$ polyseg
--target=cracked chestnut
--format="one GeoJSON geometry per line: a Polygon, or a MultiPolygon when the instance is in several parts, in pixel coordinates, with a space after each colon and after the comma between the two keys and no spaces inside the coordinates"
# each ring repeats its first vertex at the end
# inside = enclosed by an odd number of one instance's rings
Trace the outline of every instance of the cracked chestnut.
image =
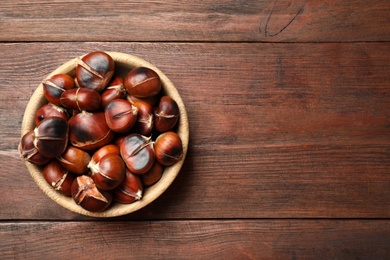
{"type": "Polygon", "coordinates": [[[54,158],[62,154],[65,150],[67,146],[68,142],[68,137],[69,127],[68,123],[65,119],[58,117],[50,117],[41,121],[41,123],[34,130],[34,146],[38,149],[39,153],[48,158],[54,158]]]}
{"type": "Polygon", "coordinates": [[[69,145],[63,154],[59,156],[56,158],[64,168],[73,173],[79,175],[84,174],[88,172],[88,164],[91,160],[91,156],[86,152],[78,148],[69,145]]]}
{"type": "Polygon", "coordinates": [[[69,89],[71,89],[75,87],[75,83],[73,78],[67,74],[57,74],[50,77],[52,78],[46,79],[42,82],[44,95],[47,100],[52,103],[58,106],[60,106],[61,105],[60,100],[61,94],[65,91],[69,89]]]}
{"type": "Polygon", "coordinates": [[[105,88],[101,94],[102,107],[105,108],[107,104],[111,101],[115,99],[124,99],[126,96],[126,91],[124,87],[123,80],[123,78],[119,76],[116,76],[109,85],[105,88]]]}
{"type": "Polygon", "coordinates": [[[166,132],[172,130],[175,126],[178,120],[179,116],[179,109],[177,104],[175,100],[168,96],[163,96],[160,100],[158,106],[155,110],[154,115],[155,113],[155,129],[160,132],[166,132]]]}
{"type": "Polygon", "coordinates": [[[98,189],[95,183],[92,178],[86,175],[81,175],[76,178],[73,182],[71,188],[71,194],[75,202],[83,208],[89,211],[94,212],[100,212],[104,210],[111,204],[113,196],[111,192],[98,189]]]}
{"type": "Polygon", "coordinates": [[[104,190],[111,190],[117,187],[121,183],[125,176],[125,165],[121,157],[117,154],[113,153],[109,153],[101,158],[101,159],[96,161],[92,161],[88,165],[88,167],[91,171],[91,176],[95,183],[98,188],[104,190]]]}
{"type": "Polygon", "coordinates": [[[134,106],[138,108],[137,122],[135,123],[134,130],[135,132],[146,136],[150,134],[152,132],[154,124],[154,119],[153,108],[146,102],[142,101],[138,101],[134,103],[134,106]]]}
{"type": "Polygon", "coordinates": [[[125,177],[121,184],[115,189],[113,191],[113,196],[115,201],[121,203],[126,204],[131,203],[138,200],[141,200],[143,193],[143,188],[142,183],[139,176],[129,171],[129,169],[126,169],[126,172],[125,177]]]}
{"type": "Polygon", "coordinates": [[[51,159],[43,156],[34,145],[34,130],[30,130],[30,131],[25,134],[24,134],[19,143],[18,148],[20,155],[24,160],[34,164],[40,166],[47,164],[51,159]]]}
{"type": "Polygon", "coordinates": [[[149,68],[145,67],[137,67],[128,72],[124,81],[124,85],[128,94],[134,96],[138,98],[145,98],[157,95],[161,89],[161,80],[158,74],[153,70],[149,68]]]}
{"type": "Polygon", "coordinates": [[[88,151],[97,149],[101,147],[110,143],[114,137],[114,133],[108,126],[106,122],[105,117],[103,112],[89,112],[83,111],[70,118],[69,123],[69,140],[72,145],[83,150],[88,151]]]}
{"type": "Polygon", "coordinates": [[[83,111],[83,110],[91,112],[95,111],[99,109],[101,105],[101,97],[98,92],[91,89],[85,88],[75,88],[66,91],[62,93],[60,100],[62,106],[73,109],[74,110],[83,111]]]}
{"type": "Polygon", "coordinates": [[[96,51],[97,52],[92,52],[77,60],[76,71],[76,79],[78,86],[95,90],[95,91],[100,92],[105,88],[111,79],[113,75],[115,67],[114,61],[111,56],[104,52],[96,51]]]}
{"type": "Polygon", "coordinates": [[[129,131],[135,124],[137,120],[138,108],[126,100],[122,99],[117,99],[112,101],[105,107],[104,112],[106,121],[109,128],[114,131],[120,133],[125,133],[129,131]]]}
{"type": "Polygon", "coordinates": [[[36,112],[35,116],[35,120],[34,120],[37,127],[40,124],[43,119],[50,117],[60,117],[66,120],[66,121],[70,118],[66,109],[60,106],[58,106],[52,103],[47,103],[49,104],[44,105],[36,112]]]}
{"type": "Polygon", "coordinates": [[[128,169],[133,173],[138,174],[142,174],[146,172],[151,168],[153,164],[155,159],[151,138],[146,137],[139,134],[130,134],[124,138],[119,147],[121,155],[128,169]]]}
{"type": "Polygon", "coordinates": [[[54,160],[53,160],[43,168],[43,176],[48,183],[57,191],[61,193],[66,196],[71,196],[71,187],[74,180],[74,176],[65,169],[58,161],[54,160]]]}

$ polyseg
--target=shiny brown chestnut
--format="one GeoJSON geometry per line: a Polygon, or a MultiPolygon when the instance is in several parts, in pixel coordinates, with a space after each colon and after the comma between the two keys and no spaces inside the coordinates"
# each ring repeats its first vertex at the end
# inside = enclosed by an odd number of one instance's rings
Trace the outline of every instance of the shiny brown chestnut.
{"type": "Polygon", "coordinates": [[[172,130],[175,126],[178,120],[179,116],[179,109],[177,104],[175,100],[168,96],[163,96],[160,100],[158,106],[155,110],[154,112],[155,116],[155,129],[160,132],[166,132],[172,130]]]}
{"type": "Polygon", "coordinates": [[[84,174],[88,172],[88,167],[87,167],[91,159],[91,156],[86,152],[78,148],[69,145],[63,154],[59,156],[56,158],[62,166],[72,173],[79,175],[84,174]]]}
{"type": "Polygon", "coordinates": [[[131,203],[138,200],[141,200],[143,193],[143,188],[142,183],[139,176],[136,175],[129,171],[129,169],[126,169],[126,172],[125,177],[121,184],[115,189],[113,191],[113,196],[115,201],[121,203],[126,204],[131,203]]]}
{"type": "Polygon", "coordinates": [[[41,166],[46,164],[52,159],[45,157],[39,153],[38,149],[34,146],[34,130],[30,130],[30,131],[25,134],[24,134],[19,143],[18,148],[20,155],[24,160],[39,166],[41,166]]]}
{"type": "Polygon", "coordinates": [[[34,120],[37,127],[40,124],[43,119],[50,117],[60,117],[66,120],[66,121],[70,118],[66,109],[60,106],[58,106],[52,103],[49,103],[44,105],[36,112],[35,116],[35,120],[34,120]]]}
{"type": "Polygon", "coordinates": [[[91,176],[95,183],[98,188],[104,190],[111,190],[117,187],[123,180],[125,176],[125,165],[123,160],[119,155],[114,153],[111,153],[106,155],[99,160],[95,162],[91,160],[87,167],[91,170],[91,176]]]}
{"type": "Polygon", "coordinates": [[[88,151],[97,149],[101,147],[110,143],[113,139],[115,135],[114,133],[108,126],[105,119],[104,113],[100,112],[89,112],[83,111],[70,118],[69,123],[69,140],[72,145],[83,150],[88,151]]]}
{"type": "Polygon", "coordinates": [[[53,160],[43,168],[43,176],[48,183],[57,191],[61,193],[66,196],[71,196],[71,187],[75,177],[64,168],[58,161],[54,160],[53,160]]]}
{"type": "Polygon", "coordinates": [[[41,121],[41,123],[34,130],[34,146],[38,149],[39,153],[46,157],[50,158],[54,158],[62,154],[65,150],[67,146],[68,142],[68,138],[69,126],[67,121],[62,118],[58,117],[50,117],[41,121]]]}
{"type": "Polygon", "coordinates": [[[156,183],[161,179],[163,172],[163,166],[159,163],[156,160],[155,162],[151,169],[145,173],[141,175],[140,176],[143,186],[147,187],[150,186],[151,186],[156,183]]]}
{"type": "Polygon", "coordinates": [[[85,88],[74,88],[66,91],[62,93],[60,100],[62,106],[76,110],[83,111],[83,110],[91,112],[95,111],[99,109],[101,105],[101,97],[98,92],[91,89],[85,88]]]}
{"type": "Polygon", "coordinates": [[[115,66],[114,61],[111,56],[104,52],[96,51],[97,52],[92,52],[77,60],[76,71],[76,80],[78,85],[82,88],[88,88],[100,92],[104,89],[109,82],[113,75],[115,66]]]}
{"type": "Polygon", "coordinates": [[[154,149],[157,162],[158,162],[164,166],[169,166],[174,164],[182,158],[183,154],[183,149],[182,142],[178,134],[172,131],[171,131],[160,134],[157,138],[154,144],[154,149]]]}
{"type": "Polygon", "coordinates": [[[120,144],[120,152],[123,159],[128,169],[133,173],[138,174],[142,174],[146,172],[151,168],[153,164],[155,159],[151,138],[146,137],[139,134],[131,134],[126,137],[123,140],[120,144]]]}
{"type": "Polygon", "coordinates": [[[74,88],[75,84],[73,78],[67,74],[57,74],[50,77],[52,78],[46,79],[42,82],[44,95],[48,101],[58,106],[60,106],[61,105],[60,100],[61,94],[66,90],[74,88]]]}
{"type": "Polygon", "coordinates": [[[73,182],[71,188],[71,194],[75,202],[83,208],[89,211],[94,212],[100,212],[104,210],[111,204],[113,196],[111,192],[98,189],[92,178],[86,175],[79,175],[73,182]]]}
{"type": "Polygon", "coordinates": [[[151,106],[147,103],[143,101],[138,101],[134,103],[134,106],[138,108],[137,122],[135,123],[134,130],[135,132],[145,136],[150,134],[152,132],[154,124],[154,115],[152,106],[151,106]]]}
{"type": "Polygon", "coordinates": [[[161,80],[158,74],[153,70],[149,68],[145,67],[137,67],[128,72],[124,81],[124,85],[128,94],[134,96],[138,98],[145,98],[157,95],[161,89],[161,80]]]}
{"type": "Polygon", "coordinates": [[[127,100],[121,99],[117,99],[111,101],[104,109],[105,118],[108,126],[112,130],[119,133],[125,133],[129,131],[135,124],[137,120],[138,108],[129,103],[127,100]]]}
{"type": "Polygon", "coordinates": [[[105,108],[107,104],[111,101],[115,99],[124,99],[126,96],[126,91],[124,87],[123,80],[123,78],[119,76],[116,76],[112,81],[106,88],[106,89],[102,91],[101,96],[101,105],[104,109],[105,108]]]}

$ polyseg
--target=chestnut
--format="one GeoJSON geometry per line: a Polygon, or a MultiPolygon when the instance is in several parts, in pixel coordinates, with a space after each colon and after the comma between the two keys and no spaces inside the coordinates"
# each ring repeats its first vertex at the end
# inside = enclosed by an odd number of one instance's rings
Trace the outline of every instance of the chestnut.
{"type": "Polygon", "coordinates": [[[138,108],[129,103],[127,100],[121,99],[117,99],[110,102],[105,108],[104,112],[106,121],[109,128],[114,131],[120,133],[125,133],[129,131],[135,124],[137,119],[138,108]]]}
{"type": "Polygon", "coordinates": [[[88,164],[88,168],[90,168],[91,172],[91,176],[95,183],[98,188],[104,190],[111,190],[117,187],[121,183],[124,178],[125,174],[125,165],[122,159],[119,155],[114,153],[111,153],[106,155],[96,162],[92,161],[88,164]]]}
{"type": "Polygon", "coordinates": [[[102,91],[101,96],[101,104],[103,108],[105,108],[107,104],[111,101],[115,99],[124,99],[126,96],[126,91],[124,87],[123,80],[123,78],[119,76],[116,76],[111,83],[107,86],[105,90],[102,91]]]}
{"type": "Polygon", "coordinates": [[[111,204],[113,196],[111,192],[100,190],[97,188],[92,178],[86,175],[79,175],[73,182],[71,188],[71,194],[75,202],[83,208],[89,211],[94,212],[100,212],[104,210],[111,204]]]}
{"type": "Polygon", "coordinates": [[[36,112],[35,117],[35,123],[37,127],[41,122],[44,119],[50,117],[61,117],[67,121],[70,118],[66,109],[60,106],[58,106],[52,103],[47,103],[49,104],[44,105],[36,112]]]}
{"type": "Polygon", "coordinates": [[[145,98],[157,95],[161,89],[161,80],[158,74],[153,70],[149,68],[145,67],[137,67],[128,72],[124,81],[124,85],[128,94],[134,96],[138,98],[145,98]]]}
{"type": "Polygon", "coordinates": [[[136,122],[134,127],[134,131],[142,135],[148,135],[152,132],[154,124],[154,119],[153,108],[146,102],[142,101],[138,101],[134,103],[134,106],[138,108],[137,122],[136,122]]]}
{"type": "Polygon", "coordinates": [[[172,130],[176,124],[178,120],[179,116],[179,109],[177,104],[175,100],[168,96],[163,96],[160,100],[158,106],[155,110],[155,129],[160,132],[166,132],[172,130]]]}
{"type": "Polygon", "coordinates": [[[39,153],[46,157],[50,158],[54,158],[62,154],[65,150],[67,146],[68,142],[68,137],[69,127],[68,123],[65,119],[58,117],[50,117],[41,121],[40,125],[34,129],[34,146],[38,149],[39,153]]]}
{"type": "Polygon", "coordinates": [[[141,174],[146,172],[152,167],[155,158],[152,143],[150,138],[143,136],[139,134],[130,134],[124,138],[119,147],[121,155],[127,167],[132,173],[141,174]]]}
{"type": "Polygon", "coordinates": [[[30,131],[23,135],[19,143],[18,148],[21,157],[25,160],[36,165],[41,166],[46,164],[52,159],[45,157],[39,153],[38,149],[34,146],[34,130],[30,130],[30,131]]]}
{"type": "Polygon", "coordinates": [[[170,131],[161,134],[157,138],[154,144],[154,149],[157,162],[158,162],[164,166],[169,166],[174,164],[181,159],[183,155],[183,151],[182,142],[179,136],[174,131],[170,131]]]}
{"type": "Polygon", "coordinates": [[[74,180],[74,176],[71,175],[58,161],[54,160],[53,160],[43,168],[43,176],[45,179],[53,188],[61,193],[66,196],[71,196],[71,186],[74,180]]]}
{"type": "Polygon", "coordinates": [[[88,151],[97,149],[101,147],[110,143],[114,137],[114,133],[108,126],[106,122],[105,117],[103,112],[91,112],[83,111],[71,117],[69,121],[69,140],[72,145],[83,150],[88,151]]]}
{"type": "Polygon", "coordinates": [[[91,89],[85,88],[75,88],[66,91],[62,93],[60,100],[62,106],[76,110],[82,111],[83,110],[92,112],[98,110],[101,105],[101,97],[98,92],[91,89]]]}
{"type": "Polygon", "coordinates": [[[126,204],[131,203],[142,198],[143,188],[141,181],[139,176],[136,175],[129,171],[129,169],[126,169],[125,177],[121,184],[115,189],[113,191],[113,196],[115,201],[117,202],[126,204]]]}
{"type": "Polygon", "coordinates": [[[115,66],[114,61],[111,56],[104,52],[96,51],[97,52],[92,52],[77,60],[76,71],[76,80],[78,85],[82,88],[88,88],[100,92],[106,87],[110,80],[113,75],[115,66]]]}
{"type": "Polygon", "coordinates": [[[70,89],[74,88],[75,84],[74,79],[70,76],[67,74],[57,74],[50,77],[52,78],[46,79],[42,82],[44,95],[47,100],[52,103],[58,106],[62,105],[61,104],[60,101],[60,97],[63,92],[69,89],[70,89]]]}
{"type": "Polygon", "coordinates": [[[86,152],[78,148],[69,145],[63,154],[59,156],[56,158],[64,168],[73,173],[79,175],[84,174],[88,172],[88,164],[91,160],[91,156],[86,152]]]}
{"type": "Polygon", "coordinates": [[[143,186],[147,186],[145,187],[151,186],[156,183],[161,179],[163,172],[163,166],[159,163],[156,160],[155,162],[150,170],[140,176],[143,186]]]}

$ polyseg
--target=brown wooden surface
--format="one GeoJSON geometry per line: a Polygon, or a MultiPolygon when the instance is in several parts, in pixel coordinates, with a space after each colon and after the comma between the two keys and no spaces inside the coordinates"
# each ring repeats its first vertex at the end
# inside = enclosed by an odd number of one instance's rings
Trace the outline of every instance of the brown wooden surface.
{"type": "Polygon", "coordinates": [[[0,7],[0,183],[0,258],[37,259],[44,255],[50,258],[88,258],[257,259],[314,259],[323,258],[354,259],[390,259],[390,1],[378,1],[147,1],[139,3],[124,1],[46,1],[36,2],[19,0],[5,2],[0,7]],[[186,106],[190,124],[190,144],[187,158],[179,176],[168,190],[151,205],[133,214],[103,221],[74,214],[51,201],[36,187],[17,151],[23,112],[32,93],[44,77],[65,61],[94,50],[118,51],[136,55],[158,66],[177,87],[186,106]]]}

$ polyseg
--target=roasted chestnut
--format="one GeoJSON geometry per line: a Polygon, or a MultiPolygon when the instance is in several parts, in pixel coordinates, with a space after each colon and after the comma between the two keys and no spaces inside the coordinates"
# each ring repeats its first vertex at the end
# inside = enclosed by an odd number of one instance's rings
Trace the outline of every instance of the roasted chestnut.
{"type": "Polygon", "coordinates": [[[97,149],[105,145],[109,144],[114,137],[114,133],[108,126],[105,119],[104,113],[100,112],[89,112],[83,111],[75,115],[69,120],[69,137],[70,143],[74,146],[83,150],[89,151],[97,149]]]}
{"type": "Polygon", "coordinates": [[[114,61],[111,56],[104,52],[96,51],[97,52],[92,52],[77,60],[76,71],[76,79],[78,86],[92,89],[100,93],[106,86],[110,80],[113,75],[115,66],[114,61]]]}
{"type": "Polygon", "coordinates": [[[157,138],[154,144],[154,149],[157,162],[165,166],[170,166],[177,162],[181,159],[183,155],[183,151],[182,142],[179,136],[174,131],[171,131],[160,134],[157,138]]]}
{"type": "Polygon", "coordinates": [[[118,76],[112,80],[112,81],[101,94],[102,107],[104,108],[111,101],[115,99],[124,99],[126,96],[126,90],[125,90],[122,77],[118,76]]]}
{"type": "Polygon", "coordinates": [[[161,80],[158,74],[153,70],[149,68],[145,67],[137,67],[128,72],[124,81],[124,85],[128,94],[134,96],[138,98],[145,98],[157,95],[161,89],[161,80]]]}
{"type": "Polygon", "coordinates": [[[37,127],[41,122],[44,119],[50,117],[61,117],[67,121],[70,118],[66,109],[60,106],[55,105],[51,103],[47,103],[49,104],[44,105],[36,112],[35,117],[35,123],[37,127]]]}
{"type": "Polygon", "coordinates": [[[143,186],[151,186],[156,183],[161,179],[163,172],[163,166],[159,163],[156,160],[155,162],[150,170],[140,176],[143,186]]]}
{"type": "Polygon", "coordinates": [[[139,176],[136,175],[129,171],[129,169],[126,169],[126,172],[125,177],[121,184],[115,189],[113,191],[114,200],[117,202],[126,204],[131,203],[142,198],[143,191],[143,187],[139,176]]]}
{"type": "Polygon", "coordinates": [[[84,174],[88,172],[88,167],[87,167],[91,159],[91,156],[86,152],[78,148],[69,145],[66,150],[63,154],[57,157],[57,159],[64,168],[73,173],[79,175],[84,174]]]}
{"type": "Polygon", "coordinates": [[[152,166],[154,162],[154,153],[152,145],[151,138],[146,137],[139,134],[131,134],[126,137],[123,140],[120,144],[120,152],[123,159],[127,167],[132,173],[141,174],[147,172],[152,166]]]}
{"type": "Polygon", "coordinates": [[[86,210],[93,212],[99,212],[104,210],[111,204],[113,196],[111,192],[98,189],[92,178],[86,175],[81,175],[76,178],[73,182],[71,188],[71,194],[76,203],[86,210]]]}
{"type": "Polygon", "coordinates": [[[135,124],[137,120],[138,108],[129,103],[127,100],[121,99],[117,99],[112,101],[106,106],[104,111],[106,122],[110,129],[116,132],[121,133],[125,133],[129,131],[135,124]]]}
{"type": "Polygon", "coordinates": [[[46,79],[42,82],[44,95],[48,101],[58,106],[60,106],[61,105],[60,100],[61,94],[66,90],[74,88],[75,84],[73,83],[75,83],[73,78],[67,74],[57,74],[48,79],[46,79]]]}
{"type": "Polygon", "coordinates": [[[155,113],[155,129],[160,132],[166,132],[172,130],[176,124],[178,120],[179,116],[179,109],[177,104],[174,99],[168,96],[163,96],[160,100],[158,106],[155,110],[154,115],[155,113]]]}
{"type": "Polygon", "coordinates": [[[101,97],[98,92],[91,89],[85,88],[75,88],[66,91],[62,93],[60,100],[61,103],[64,107],[69,108],[76,110],[82,111],[83,110],[91,112],[99,109],[101,105],[101,97]]]}
{"type": "Polygon", "coordinates": [[[54,158],[62,154],[65,150],[67,146],[68,142],[68,138],[69,126],[67,121],[62,118],[58,117],[50,117],[41,121],[40,125],[34,129],[34,146],[38,149],[39,153],[48,158],[54,158]]]}
{"type": "Polygon", "coordinates": [[[69,173],[58,161],[54,160],[53,160],[43,168],[43,176],[45,179],[54,189],[67,196],[71,196],[71,186],[74,180],[74,176],[69,173]]]}
{"type": "Polygon", "coordinates": [[[106,155],[99,160],[95,162],[96,161],[91,161],[88,166],[91,171],[91,176],[95,183],[98,188],[104,190],[111,190],[117,187],[121,183],[125,176],[125,165],[123,159],[119,155],[114,153],[111,153],[106,155]]]}
{"type": "Polygon", "coordinates": [[[135,132],[145,136],[150,134],[152,132],[154,124],[154,119],[153,108],[146,102],[142,101],[138,101],[134,103],[134,106],[138,108],[137,122],[135,123],[134,130],[135,132]]]}
{"type": "Polygon", "coordinates": [[[25,134],[24,134],[19,143],[18,148],[21,157],[25,160],[36,165],[41,166],[46,164],[52,159],[43,156],[34,145],[34,130],[30,130],[30,131],[25,134]]]}

